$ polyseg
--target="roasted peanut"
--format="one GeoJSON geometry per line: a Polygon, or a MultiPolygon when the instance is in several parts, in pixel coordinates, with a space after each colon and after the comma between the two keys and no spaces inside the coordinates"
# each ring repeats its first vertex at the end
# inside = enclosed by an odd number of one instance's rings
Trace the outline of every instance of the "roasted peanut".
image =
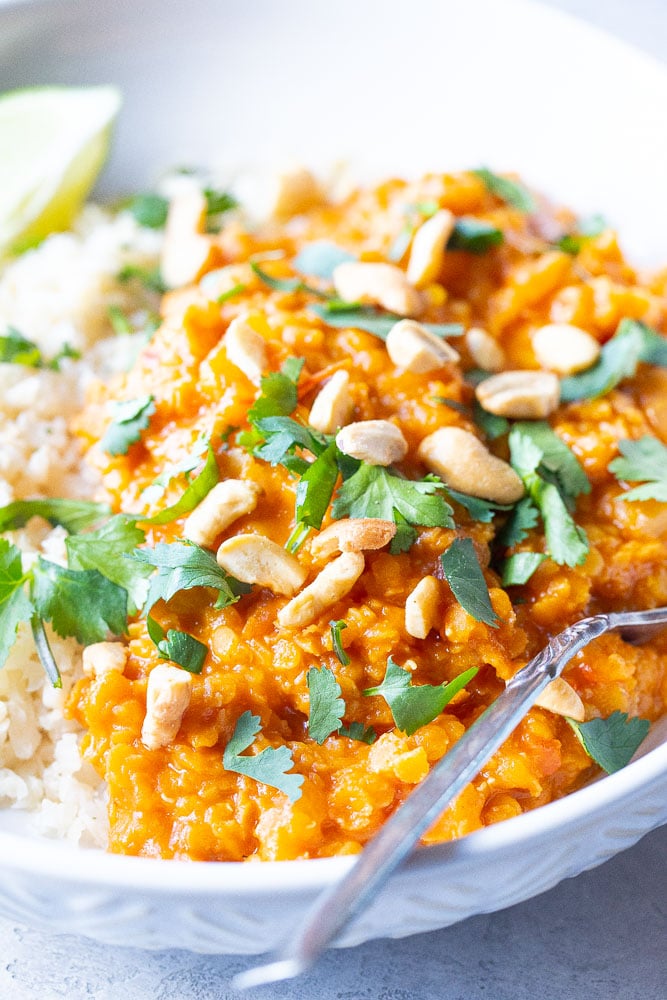
{"type": "Polygon", "coordinates": [[[336,444],[343,453],[372,465],[388,466],[404,458],[407,453],[408,445],[400,429],[388,420],[369,420],[352,423],[341,429],[336,436],[336,444]]]}
{"type": "Polygon", "coordinates": [[[333,280],[337,295],[345,301],[354,302],[360,301],[381,306],[385,309],[401,316],[418,317],[423,313],[425,305],[421,295],[408,280],[405,273],[395,265],[384,263],[348,261],[340,264],[334,269],[333,280]]]}
{"type": "Polygon", "coordinates": [[[259,486],[251,481],[230,479],[217,483],[184,522],[183,536],[201,546],[210,547],[218,535],[237,519],[255,509],[261,490],[259,486]]]}
{"type": "Polygon", "coordinates": [[[584,722],[586,716],[585,707],[580,697],[570,684],[561,677],[559,677],[550,682],[538,698],[535,704],[556,714],[569,717],[579,722],[584,722]]]}
{"type": "Polygon", "coordinates": [[[345,552],[349,551],[356,552],[380,549],[390,542],[396,533],[397,527],[394,521],[371,518],[346,518],[334,522],[313,539],[311,546],[311,553],[314,559],[319,561],[327,558],[337,551],[345,552]]]}
{"type": "Polygon", "coordinates": [[[417,455],[429,469],[441,477],[446,485],[457,491],[502,504],[513,504],[525,494],[522,481],[510,465],[492,454],[474,434],[457,427],[442,427],[421,441],[417,455]]]}
{"type": "Polygon", "coordinates": [[[297,592],[306,579],[307,572],[296,557],[268,538],[257,534],[243,533],[226,540],[219,546],[216,557],[219,565],[230,575],[243,582],[268,588],[274,593],[290,596],[297,592]]]}
{"type": "Polygon", "coordinates": [[[406,599],[405,610],[405,627],[409,635],[419,639],[425,639],[436,623],[440,593],[439,583],[434,576],[426,576],[419,582],[406,599]]]}
{"type": "Polygon", "coordinates": [[[313,581],[282,608],[277,615],[278,624],[283,627],[301,627],[311,624],[323,611],[332,606],[350,591],[363,572],[365,564],[364,555],[354,552],[345,552],[324,568],[313,581]]]}
{"type": "Polygon", "coordinates": [[[476,366],[486,371],[501,372],[505,366],[505,355],[503,350],[496,340],[486,330],[476,327],[471,327],[466,334],[466,343],[472,359],[476,366]]]}
{"type": "Polygon", "coordinates": [[[183,717],[190,703],[192,684],[192,675],[182,668],[165,664],[159,664],[153,668],[148,677],[146,707],[146,713],[141,732],[142,743],[149,749],[153,750],[167,745],[175,738],[181,725],[183,717]]]}
{"type": "Polygon", "coordinates": [[[456,219],[449,209],[441,209],[419,227],[413,238],[407,270],[407,277],[411,284],[420,290],[436,279],[441,265],[446,245],[454,229],[456,219]]]}
{"type": "Polygon", "coordinates": [[[482,407],[493,414],[518,419],[541,419],[549,415],[558,408],[560,397],[560,384],[557,376],[549,372],[540,371],[519,370],[503,372],[492,376],[479,384],[475,390],[478,401],[482,407]]]}
{"type": "Polygon", "coordinates": [[[349,391],[349,373],[345,370],[339,370],[334,373],[315,398],[309,415],[308,422],[311,426],[322,433],[331,434],[348,423],[354,410],[354,402],[349,391]]]}
{"type": "Polygon", "coordinates": [[[82,658],[83,671],[86,676],[102,676],[113,671],[123,673],[126,665],[128,654],[127,648],[123,643],[117,642],[103,641],[84,647],[82,658]]]}
{"type": "Polygon", "coordinates": [[[421,324],[413,320],[402,320],[392,327],[387,337],[386,346],[390,358],[395,365],[413,373],[427,373],[443,367],[446,363],[457,363],[461,358],[448,342],[438,337],[421,324]]]}
{"type": "Polygon", "coordinates": [[[267,360],[266,345],[263,337],[252,327],[247,316],[238,316],[230,323],[223,341],[229,361],[242,371],[253,384],[259,386],[263,373],[267,367],[267,360]]]}
{"type": "Polygon", "coordinates": [[[532,343],[536,358],[542,368],[564,375],[569,375],[587,369],[595,363],[600,353],[600,345],[594,337],[577,326],[565,323],[551,323],[540,328],[532,335],[532,343]]]}

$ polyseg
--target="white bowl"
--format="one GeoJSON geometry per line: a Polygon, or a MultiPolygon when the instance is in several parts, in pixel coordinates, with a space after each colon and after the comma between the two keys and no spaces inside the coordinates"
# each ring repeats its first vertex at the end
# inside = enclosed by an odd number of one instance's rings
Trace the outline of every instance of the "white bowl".
{"type": "MultiPolygon", "coordinates": [[[[116,147],[103,188],[108,193],[148,186],[162,168],[184,164],[279,165],[290,157],[317,166],[347,158],[359,172],[394,173],[486,164],[499,169],[517,169],[532,183],[583,212],[602,211],[618,226],[633,259],[658,263],[665,254],[663,225],[657,225],[667,173],[667,74],[658,64],[574,20],[524,0],[385,1],[381,3],[252,0],[252,4],[199,0],[177,3],[160,0],[45,0],[35,3],[0,0],[0,89],[39,83],[118,83],[127,96],[116,147]]],[[[25,815],[0,811],[0,914],[53,931],[84,934],[103,942],[149,948],[180,947],[202,952],[259,953],[280,942],[320,891],[349,868],[351,858],[262,864],[188,863],[109,856],[31,837],[25,815]]],[[[512,905],[603,861],[667,819],[667,748],[664,727],[653,727],[652,748],[625,769],[546,807],[448,844],[419,850],[341,940],[342,945],[438,928],[471,915],[512,905]]]]}

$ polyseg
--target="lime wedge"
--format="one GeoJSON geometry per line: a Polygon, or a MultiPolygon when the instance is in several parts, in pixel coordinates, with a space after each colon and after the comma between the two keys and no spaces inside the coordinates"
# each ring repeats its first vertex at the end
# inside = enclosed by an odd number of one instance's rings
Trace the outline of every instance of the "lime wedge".
{"type": "Polygon", "coordinates": [[[112,125],[121,104],[121,94],[113,87],[101,86],[81,88],[49,87],[11,91],[0,97],[0,255],[19,251],[35,244],[51,232],[68,228],[95,181],[108,153],[112,125]]]}

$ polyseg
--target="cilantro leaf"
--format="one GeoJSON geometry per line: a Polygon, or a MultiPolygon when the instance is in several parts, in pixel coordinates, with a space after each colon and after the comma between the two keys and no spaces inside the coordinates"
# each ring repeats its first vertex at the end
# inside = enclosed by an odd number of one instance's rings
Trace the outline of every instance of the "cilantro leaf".
{"type": "Polygon", "coordinates": [[[540,450],[542,454],[538,467],[538,473],[544,478],[554,483],[565,498],[576,498],[579,494],[590,494],[591,486],[584,470],[573,452],[545,421],[519,421],[514,424],[516,431],[532,441],[540,450]]]}
{"type": "Polygon", "coordinates": [[[530,497],[524,497],[514,507],[507,521],[498,536],[499,543],[509,548],[521,542],[526,538],[528,533],[537,523],[539,516],[539,512],[530,497]]]}
{"type": "Polygon", "coordinates": [[[308,731],[310,737],[321,745],[331,734],[339,730],[342,718],[345,712],[345,703],[341,696],[341,689],[332,670],[326,667],[309,669],[306,676],[310,699],[308,731]]]}
{"type": "Polygon", "coordinates": [[[251,262],[251,268],[260,280],[270,288],[274,290],[291,293],[300,291],[309,293],[321,298],[326,298],[326,295],[318,289],[308,285],[300,278],[276,278],[270,275],[255,262],[251,262]]]}
{"type": "Polygon", "coordinates": [[[127,592],[96,570],[76,570],[66,569],[40,557],[34,567],[31,597],[38,615],[44,620],[51,621],[54,629],[61,637],[74,636],[81,644],[88,645],[106,639],[110,633],[116,637],[127,632],[127,592]]]}
{"type": "Polygon", "coordinates": [[[383,697],[389,706],[396,726],[408,735],[414,734],[417,730],[435,719],[452,699],[477,673],[477,668],[472,668],[459,675],[452,681],[447,684],[437,685],[413,685],[411,673],[398,665],[390,655],[387,662],[386,673],[381,685],[364,690],[366,696],[379,695],[383,697]]]}
{"type": "Polygon", "coordinates": [[[110,323],[115,334],[119,336],[130,335],[134,333],[134,329],[127,315],[118,305],[113,304],[108,306],[107,313],[110,323]]]}
{"type": "Polygon", "coordinates": [[[132,615],[144,604],[148,589],[148,579],[152,571],[149,566],[126,558],[126,554],[133,553],[145,540],[145,533],[137,527],[134,519],[122,514],[112,518],[96,531],[70,536],[65,540],[69,568],[73,570],[96,570],[113,583],[127,591],[128,599],[128,613],[132,615]]]}
{"type": "Polygon", "coordinates": [[[65,343],[53,358],[47,362],[44,358],[39,346],[12,327],[8,327],[6,333],[0,336],[0,363],[9,363],[37,369],[47,368],[56,371],[60,370],[60,362],[65,358],[79,359],[81,354],[65,343]]]}
{"type": "Polygon", "coordinates": [[[149,426],[151,416],[155,411],[154,396],[148,395],[133,399],[117,402],[111,404],[113,418],[100,443],[100,447],[109,454],[114,455],[127,454],[130,446],[140,440],[141,432],[149,426]]]}
{"type": "Polygon", "coordinates": [[[154,193],[136,194],[125,206],[139,225],[148,228],[159,229],[164,227],[167,219],[169,204],[168,199],[154,193]]]}
{"type": "Polygon", "coordinates": [[[31,617],[31,628],[36,650],[41,663],[49,680],[54,688],[58,689],[62,689],[62,679],[47,637],[43,622],[36,613],[31,617]]]}
{"type": "Polygon", "coordinates": [[[473,420],[489,440],[494,440],[508,432],[510,427],[509,421],[504,417],[491,413],[483,408],[475,398],[473,406],[473,420]]]}
{"type": "Polygon", "coordinates": [[[445,577],[460,605],[474,618],[492,627],[498,627],[499,619],[492,607],[488,589],[482,570],[477,558],[472,540],[468,538],[456,538],[440,558],[445,577]]]}
{"type": "MultiPolygon", "coordinates": [[[[342,309],[339,303],[332,308],[332,302],[324,305],[314,305],[309,308],[315,313],[329,326],[337,328],[354,328],[364,330],[374,335],[384,341],[392,327],[404,317],[383,312],[372,307],[353,304],[346,304],[342,309]]],[[[425,327],[437,336],[446,337],[462,336],[464,330],[462,324],[442,324],[424,323],[425,327]]]]}
{"type": "Polygon", "coordinates": [[[160,272],[158,268],[148,268],[133,264],[125,264],[117,274],[117,280],[122,284],[126,284],[132,281],[137,281],[146,289],[161,295],[165,293],[168,289],[163,280],[160,272]]]}
{"type": "Polygon", "coordinates": [[[461,250],[476,254],[484,254],[494,247],[503,243],[504,236],[501,230],[489,223],[474,217],[459,217],[456,222],[452,233],[447,244],[447,250],[461,250]]]}
{"type": "Polygon", "coordinates": [[[0,532],[15,530],[22,527],[33,517],[38,516],[43,518],[53,525],[60,525],[71,533],[76,533],[98,523],[111,514],[111,508],[106,504],[64,499],[49,498],[45,499],[22,500],[14,501],[0,509],[0,532]]]}
{"type": "Polygon", "coordinates": [[[377,732],[370,726],[366,726],[362,723],[354,721],[347,726],[341,726],[339,730],[339,735],[353,740],[371,745],[377,740],[377,732]]]}
{"type": "MultiPolygon", "coordinates": [[[[509,437],[511,463],[522,479],[528,496],[542,517],[549,554],[557,563],[571,566],[580,565],[586,558],[589,548],[585,533],[572,519],[557,485],[544,479],[538,472],[544,461],[544,452],[537,442],[539,435],[533,436],[518,424],[512,428],[509,437]]],[[[583,483],[578,473],[573,475],[573,466],[551,442],[552,448],[547,461],[567,485],[570,490],[581,487],[583,483]]]]}
{"type": "Polygon", "coordinates": [[[215,189],[208,187],[204,187],[203,192],[206,202],[206,211],[208,216],[216,216],[237,208],[239,204],[238,200],[228,192],[215,189]]]}
{"type": "Polygon", "coordinates": [[[30,620],[33,612],[33,607],[25,592],[24,585],[28,577],[23,571],[20,550],[5,539],[0,539],[0,667],[3,666],[15,641],[19,624],[30,620]]]}
{"type": "Polygon", "coordinates": [[[216,457],[209,444],[206,460],[200,472],[187,487],[177,502],[149,518],[146,519],[148,523],[160,525],[169,523],[195,509],[219,481],[220,476],[216,457]]]}
{"type": "Polygon", "coordinates": [[[190,542],[181,541],[172,543],[159,543],[153,548],[144,548],[136,550],[131,558],[139,560],[157,568],[158,572],[151,578],[144,611],[146,615],[158,600],[169,601],[178,591],[201,587],[211,588],[218,591],[218,600],[217,607],[223,607],[236,602],[241,593],[247,593],[250,588],[224,573],[211,552],[190,542]]]}
{"type": "MultiPolygon", "coordinates": [[[[279,464],[286,464],[285,459],[287,455],[292,453],[297,446],[318,457],[330,443],[331,438],[317,433],[308,428],[289,417],[276,416],[261,419],[256,422],[257,429],[265,439],[261,445],[255,447],[253,451],[254,455],[274,465],[279,464]]],[[[305,471],[306,465],[305,461],[299,464],[299,473],[305,471]]]]}
{"type": "Polygon", "coordinates": [[[527,214],[535,212],[537,207],[534,198],[528,189],[522,184],[497,174],[486,168],[480,168],[472,171],[483,183],[487,191],[518,210],[527,214]]]}
{"type": "Polygon", "coordinates": [[[652,435],[646,435],[637,440],[624,440],[619,443],[619,449],[623,457],[616,458],[609,465],[609,470],[613,472],[617,479],[644,483],[622,494],[619,499],[630,502],[653,499],[667,503],[667,447],[652,435]]]}
{"type": "Polygon", "coordinates": [[[347,251],[326,240],[318,240],[304,245],[294,259],[292,265],[295,270],[308,276],[316,277],[327,280],[332,280],[334,269],[340,264],[358,259],[354,255],[347,251]]]}
{"type": "Polygon", "coordinates": [[[589,240],[599,235],[608,228],[608,224],[602,215],[597,214],[577,220],[575,229],[562,235],[555,245],[565,252],[574,255],[578,254],[589,240]]]}
{"type": "Polygon", "coordinates": [[[339,472],[336,460],[338,449],[333,441],[308,467],[299,480],[296,490],[296,502],[295,515],[297,523],[317,529],[321,527],[323,519],[329,506],[338,478],[339,472]]]}
{"type": "Polygon", "coordinates": [[[523,585],[528,581],[535,571],[547,557],[543,553],[525,552],[519,552],[508,557],[505,561],[502,568],[502,582],[503,586],[523,585]]]}
{"type": "Polygon", "coordinates": [[[303,774],[287,773],[293,766],[292,753],[286,745],[277,748],[268,747],[253,756],[240,756],[244,751],[249,748],[261,729],[259,716],[255,716],[249,711],[245,711],[238,719],[232,736],[224,750],[223,765],[226,770],[245,775],[284,792],[293,802],[299,799],[302,793],[301,789],[304,779],[303,774]]]}
{"type": "Polygon", "coordinates": [[[623,380],[635,376],[639,361],[667,367],[667,340],[639,321],[624,319],[619,325],[615,334],[602,348],[597,362],[589,369],[561,380],[561,399],[566,402],[584,399],[595,399],[609,392],[623,380]]]}
{"type": "Polygon", "coordinates": [[[490,523],[497,512],[512,510],[510,506],[500,504],[459,492],[450,488],[446,488],[446,492],[449,497],[466,509],[472,519],[481,523],[490,523]]]}
{"type": "Polygon", "coordinates": [[[349,665],[351,661],[349,656],[343,647],[341,635],[342,630],[348,628],[347,624],[344,620],[330,621],[332,648],[340,663],[344,666],[349,665]]]}
{"type": "Polygon", "coordinates": [[[161,657],[177,664],[189,672],[200,675],[208,652],[207,646],[188,633],[170,629],[165,633],[157,621],[149,615],[146,620],[149,634],[161,657]]]}
{"type": "Polygon", "coordinates": [[[567,720],[589,755],[603,770],[610,774],[621,769],[627,765],[638,748],[648,734],[650,727],[649,721],[638,717],[628,717],[627,713],[616,710],[606,719],[594,719],[582,724],[568,717],[567,720]]]}
{"type": "Polygon", "coordinates": [[[247,413],[248,421],[253,425],[257,425],[259,420],[276,416],[282,416],[289,417],[296,408],[298,401],[297,384],[305,359],[292,357],[285,361],[280,372],[274,372],[262,377],[260,387],[260,395],[247,413]]]}
{"type": "Polygon", "coordinates": [[[393,521],[399,526],[397,537],[393,538],[391,552],[398,551],[393,543],[398,540],[399,550],[409,540],[410,545],[416,536],[412,529],[406,535],[405,526],[443,527],[453,528],[452,510],[440,494],[444,487],[439,481],[429,478],[419,481],[403,479],[381,466],[373,466],[362,462],[357,471],[341,484],[333,504],[332,515],[336,520],[344,517],[363,518],[375,518],[393,521]]]}

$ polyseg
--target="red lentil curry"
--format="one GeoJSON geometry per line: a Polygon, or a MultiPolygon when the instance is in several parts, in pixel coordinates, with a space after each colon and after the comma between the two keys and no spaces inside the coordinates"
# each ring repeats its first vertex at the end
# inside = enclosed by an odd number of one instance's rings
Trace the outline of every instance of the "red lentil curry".
{"type": "MultiPolygon", "coordinates": [[[[387,182],[330,203],[305,174],[290,179],[273,221],[252,231],[232,213],[217,235],[204,232],[202,205],[192,196],[171,205],[162,270],[175,289],[163,299],[163,322],[126,376],[96,390],[76,426],[114,511],[140,516],[146,570],[159,565],[149,596],[150,612],[133,618],[115,669],[106,669],[109,643],[89,648],[89,670],[70,698],[70,713],[85,727],[84,752],[109,785],[110,849],[116,853],[202,860],[279,860],[356,853],[516,673],[555,633],[586,614],[667,604],[667,466],[667,372],[664,367],[667,273],[642,279],[624,259],[614,233],[601,223],[594,231],[509,180],[481,171],[387,182]],[[155,692],[150,735],[146,716],[150,673],[165,670],[184,683],[155,692]],[[633,472],[638,449],[648,449],[654,474],[633,472]],[[228,481],[246,500],[208,500],[228,481]],[[499,369],[530,374],[504,381],[499,369]],[[181,509],[147,520],[181,501],[181,509]],[[643,480],[639,500],[627,493],[643,480]]],[[[428,844],[454,838],[562,797],[598,772],[574,725],[621,712],[653,721],[667,703],[667,636],[637,649],[608,634],[577,655],[558,684],[426,835],[428,844]]]]}

